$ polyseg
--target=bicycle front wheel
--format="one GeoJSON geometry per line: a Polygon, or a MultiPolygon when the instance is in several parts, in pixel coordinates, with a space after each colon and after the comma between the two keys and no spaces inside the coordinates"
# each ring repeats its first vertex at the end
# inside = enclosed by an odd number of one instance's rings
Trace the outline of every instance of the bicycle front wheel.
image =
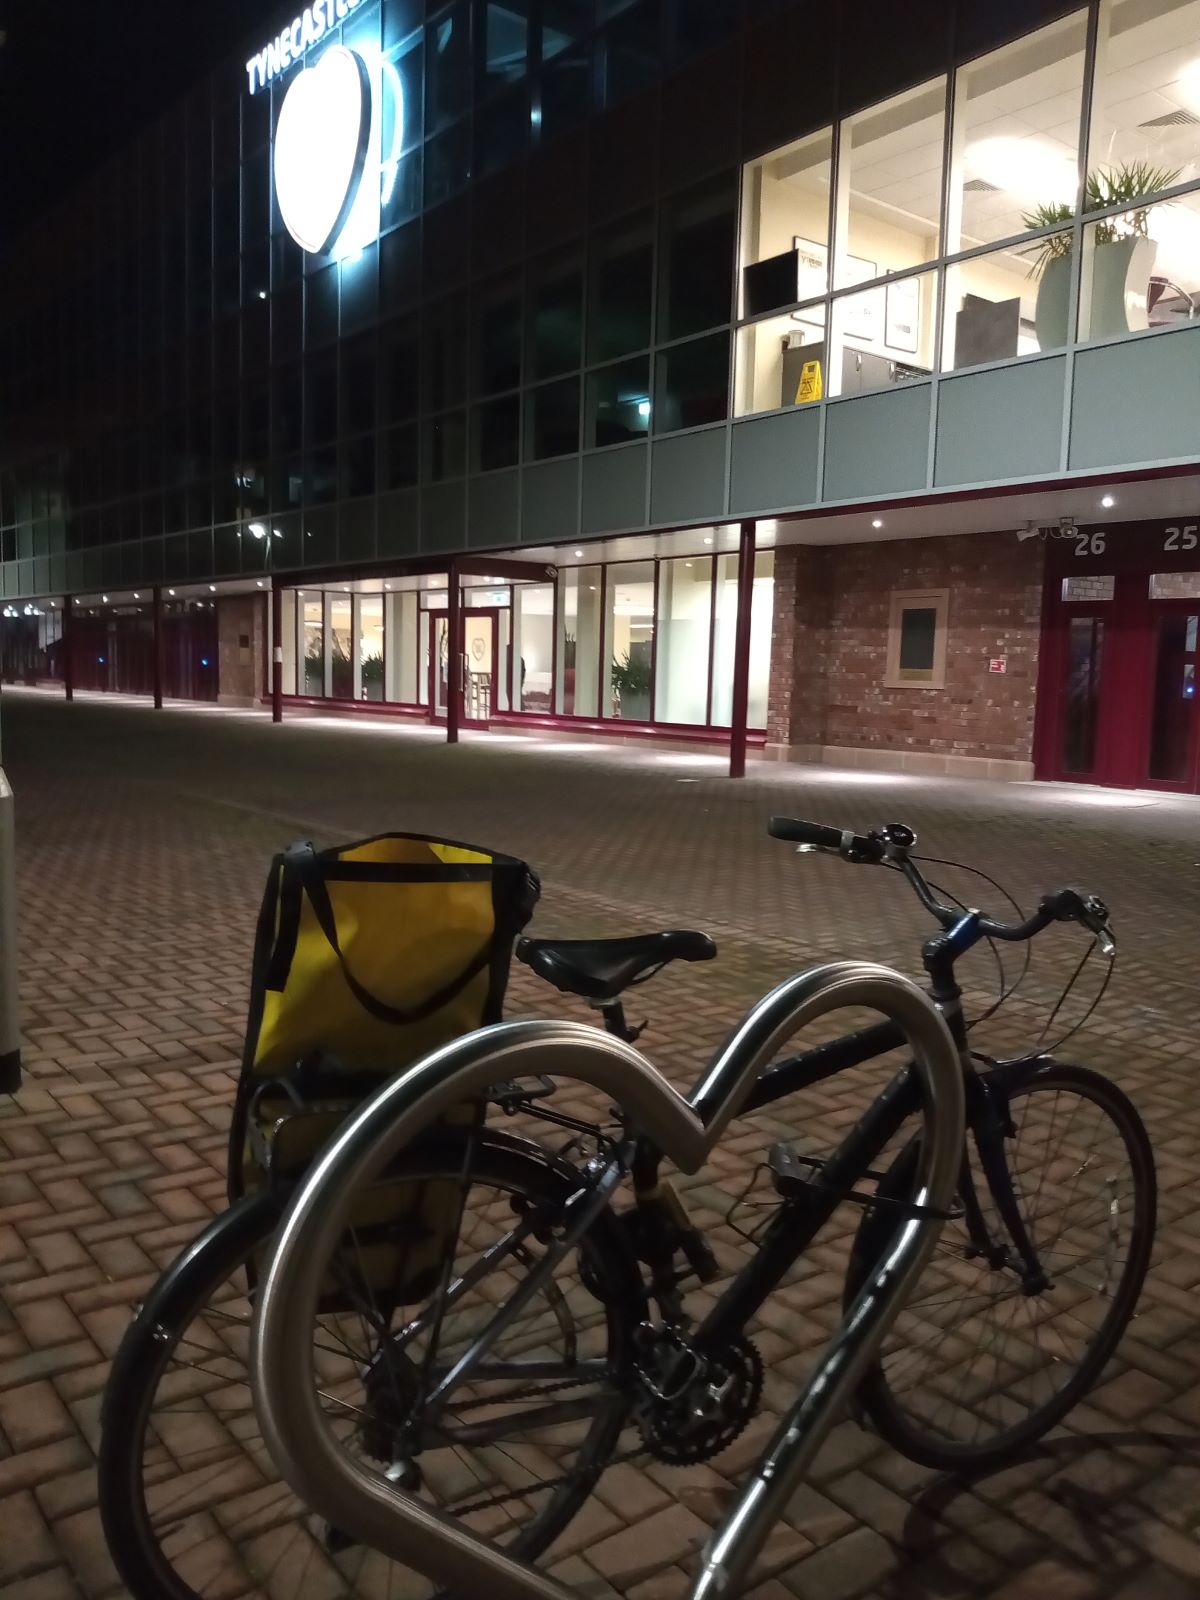
{"type": "MultiPolygon", "coordinates": [[[[621,1291],[628,1262],[615,1220],[606,1212],[498,1339],[488,1361],[427,1420],[419,1415],[422,1395],[437,1383],[536,1263],[574,1188],[569,1178],[531,1153],[484,1138],[465,1171],[466,1143],[448,1140],[426,1154],[416,1151],[388,1170],[388,1183],[447,1184],[462,1191],[462,1210],[439,1300],[387,1308],[357,1240],[350,1236],[329,1269],[334,1291],[305,1337],[313,1341],[321,1403],[342,1446],[374,1469],[414,1489],[427,1503],[530,1561],[554,1540],[582,1504],[614,1451],[629,1404],[633,1320],[621,1291]]],[[[118,1350],[106,1397],[99,1463],[100,1508],[113,1559],[135,1600],[220,1600],[243,1595],[295,1600],[368,1600],[433,1593],[434,1587],[310,1513],[277,1475],[256,1422],[248,1368],[253,1298],[247,1268],[263,1259],[279,1220],[278,1205],[262,1196],[240,1202],[211,1225],[153,1289],[118,1350]]]]}
{"type": "MultiPolygon", "coordinates": [[[[1007,1097],[1010,1126],[1005,1152],[1016,1198],[1046,1280],[1036,1288],[1025,1282],[1017,1252],[991,1201],[976,1150],[970,1152],[972,1179],[994,1249],[985,1253],[963,1218],[945,1224],[939,1245],[859,1391],[863,1410],[883,1438],[918,1464],[947,1472],[992,1468],[1030,1448],[1090,1390],[1112,1356],[1133,1314],[1148,1267],[1155,1229],[1156,1183],[1153,1153],[1143,1123],[1128,1097],[1107,1079],[1081,1066],[1055,1065],[1034,1075],[1007,1097]]],[[[857,1232],[846,1288],[849,1304],[897,1231],[897,1212],[886,1204],[867,1212],[857,1232]]],[[[902,1150],[879,1185],[882,1199],[905,1199],[913,1192],[916,1140],[902,1150]]]]}

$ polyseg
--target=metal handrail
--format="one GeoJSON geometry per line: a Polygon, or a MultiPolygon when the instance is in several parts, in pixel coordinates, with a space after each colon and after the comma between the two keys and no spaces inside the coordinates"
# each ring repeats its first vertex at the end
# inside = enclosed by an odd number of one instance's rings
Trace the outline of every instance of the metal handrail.
{"type": "Polygon", "coordinates": [[[256,1308],[250,1367],[261,1429],[277,1469],[302,1502],[339,1529],[444,1586],[498,1600],[572,1600],[570,1590],[436,1511],[344,1453],[330,1430],[319,1401],[311,1339],[326,1262],[345,1229],[354,1194],[449,1108],[497,1081],[545,1073],[587,1083],[610,1095],[678,1168],[697,1171],[769,1061],[789,1036],[830,1011],[861,1005],[876,1010],[901,1026],[911,1046],[923,1094],[922,1183],[916,1200],[923,1210],[906,1221],[886,1259],[856,1300],[726,1521],[704,1554],[692,1600],[728,1599],[747,1573],[783,1503],[793,1491],[894,1319],[936,1240],[957,1183],[964,1121],[961,1062],[945,1024],[932,1002],[908,979],[874,964],[844,961],[790,979],[759,1003],[730,1038],[691,1095],[683,1098],[635,1049],[593,1028],[566,1022],[512,1022],[481,1030],[434,1053],[390,1081],[341,1129],[290,1204],[256,1308]]]}
{"type": "Polygon", "coordinates": [[[14,796],[2,767],[0,767],[0,1093],[15,1092],[20,1085],[20,1036],[18,1000],[16,886],[15,875],[14,796]]]}

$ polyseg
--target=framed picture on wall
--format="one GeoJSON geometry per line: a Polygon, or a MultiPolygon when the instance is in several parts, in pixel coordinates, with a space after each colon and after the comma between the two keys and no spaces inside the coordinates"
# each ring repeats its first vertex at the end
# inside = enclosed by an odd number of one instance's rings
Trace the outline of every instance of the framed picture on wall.
{"type": "Polygon", "coordinates": [[[916,355],[919,346],[920,302],[920,284],[917,278],[908,278],[886,286],[885,345],[891,349],[916,355]]]}
{"type": "MultiPolygon", "coordinates": [[[[828,282],[828,246],[794,235],[793,246],[797,256],[798,275],[797,288],[797,299],[815,298],[826,293],[828,282]]],[[[792,313],[792,320],[810,327],[824,328],[823,308],[813,307],[808,310],[792,313]]]]}
{"type": "MultiPolygon", "coordinates": [[[[877,343],[883,336],[885,319],[884,290],[881,288],[850,297],[844,302],[842,333],[864,342],[877,343]]],[[[845,258],[846,282],[847,287],[871,281],[877,276],[878,268],[875,262],[847,254],[845,258]]]]}

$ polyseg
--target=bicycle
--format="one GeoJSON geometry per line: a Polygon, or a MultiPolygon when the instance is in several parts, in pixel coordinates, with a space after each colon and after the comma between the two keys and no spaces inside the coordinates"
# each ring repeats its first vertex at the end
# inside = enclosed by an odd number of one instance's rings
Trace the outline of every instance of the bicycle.
{"type": "MultiPolygon", "coordinates": [[[[753,1314],[844,1199],[864,1206],[845,1287],[846,1323],[704,1557],[695,1597],[731,1594],[839,1409],[852,1397],[886,1438],[919,1459],[960,1467],[983,1465],[1032,1443],[1094,1383],[1134,1309],[1154,1232],[1153,1159],[1135,1110],[1105,1079],[1036,1055],[978,1068],[968,1052],[953,964],[981,937],[1028,939],[1052,921],[1071,920],[1109,937],[1101,904],[1066,890],[1017,927],[942,906],[910,857],[915,836],[896,826],[865,837],[776,818],[775,836],[902,869],[943,930],[925,949],[939,1015],[911,984],[879,969],[845,963],[787,981],[749,1013],[686,1103],[632,1050],[622,995],[674,959],[699,960],[716,953],[703,935],[682,932],[600,942],[525,940],[517,954],[547,981],[596,1005],[607,1034],[559,1023],[507,1023],[471,1036],[396,1078],[342,1130],[293,1200],[266,1283],[252,1301],[236,1280],[270,1241],[283,1201],[261,1198],[220,1218],[149,1297],[115,1361],[101,1450],[101,1507],[117,1563],[134,1596],[189,1600],[216,1591],[208,1580],[271,1555],[253,1515],[241,1524],[213,1504],[231,1466],[219,1432],[246,1439],[277,1544],[289,1526],[295,1566],[358,1595],[386,1591],[393,1561],[470,1594],[562,1597],[562,1587],[526,1566],[559,1537],[612,1460],[644,1454],[680,1464],[711,1457],[740,1433],[759,1403],[762,1365],[744,1331],[753,1314]],[[1111,1119],[1133,1175],[1129,1191],[1105,1178],[1103,1316],[1072,1377],[1012,1422],[1021,1377],[1040,1384],[1045,1365],[979,1374],[958,1437],[920,1410],[923,1391],[899,1363],[924,1351],[936,1292],[891,1321],[942,1229],[942,1282],[975,1270],[995,1275],[1000,1303],[1051,1296],[1066,1280],[1076,1315],[1085,1253],[1055,1280],[1004,1145],[1039,1134],[1040,1177],[1069,1209],[1061,1158],[1044,1152],[1046,1116],[1011,1118],[1012,1102],[1044,1095],[1081,1097],[1111,1119]],[[718,1265],[659,1171],[662,1154],[694,1171],[730,1121],[908,1042],[917,1052],[833,1154],[822,1160],[777,1145],[767,1160],[780,1203],[752,1258],[695,1328],[683,1321],[682,1283],[715,1281],[718,1265]],[[461,1196],[456,1244],[427,1307],[390,1307],[360,1269],[372,1240],[346,1224],[351,1205],[382,1169],[389,1181],[455,1181],[461,1196]],[[465,1093],[477,1093],[530,1127],[563,1129],[569,1142],[555,1152],[495,1124],[451,1139],[410,1136],[465,1093]],[[765,1068],[795,1030],[826,1010],[865,1001],[890,1019],[765,1068]],[[593,1081],[621,1105],[612,1121],[557,1103],[548,1071],[593,1081]],[[274,1481],[245,1383],[251,1358],[265,1436],[296,1498],[274,1481]],[[183,1465],[196,1439],[204,1461],[181,1500],[163,1464],[183,1465]],[[974,1181],[959,1123],[964,1091],[985,1193],[974,1181]],[[1005,1424],[980,1437],[980,1409],[992,1395],[1002,1398],[1005,1424]],[[874,1164],[919,1112],[925,1119],[881,1173],[874,1164]],[[634,1178],[634,1206],[618,1215],[609,1202],[623,1176],[634,1178]],[[222,1567],[206,1569],[205,1519],[219,1539],[222,1567]],[[153,1524],[151,1498],[165,1480],[165,1524],[153,1524]],[[261,1319],[252,1358],[248,1318],[261,1319]],[[161,1390],[168,1418],[150,1416],[161,1390]]],[[[936,1348],[971,1369],[961,1345],[979,1310],[936,1348]]],[[[1063,1229],[1047,1245],[1062,1260],[1063,1229]]]]}

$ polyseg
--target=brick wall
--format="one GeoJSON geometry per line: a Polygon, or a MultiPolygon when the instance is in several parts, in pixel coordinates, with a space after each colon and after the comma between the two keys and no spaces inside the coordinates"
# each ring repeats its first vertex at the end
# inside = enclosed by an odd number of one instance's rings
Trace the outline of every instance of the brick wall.
{"type": "Polygon", "coordinates": [[[1019,542],[1009,533],[835,546],[791,546],[778,551],[769,740],[798,747],[884,750],[1029,762],[1032,756],[1044,556],[1041,541],[1019,542]],[[942,690],[889,688],[884,686],[891,593],[911,589],[949,590],[946,684],[942,690]],[[1006,673],[990,673],[989,659],[1007,657],[1006,673]]]}
{"type": "Polygon", "coordinates": [[[220,598],[217,603],[218,630],[219,700],[223,704],[244,705],[256,702],[262,693],[266,652],[266,630],[265,609],[260,595],[220,598]]]}

